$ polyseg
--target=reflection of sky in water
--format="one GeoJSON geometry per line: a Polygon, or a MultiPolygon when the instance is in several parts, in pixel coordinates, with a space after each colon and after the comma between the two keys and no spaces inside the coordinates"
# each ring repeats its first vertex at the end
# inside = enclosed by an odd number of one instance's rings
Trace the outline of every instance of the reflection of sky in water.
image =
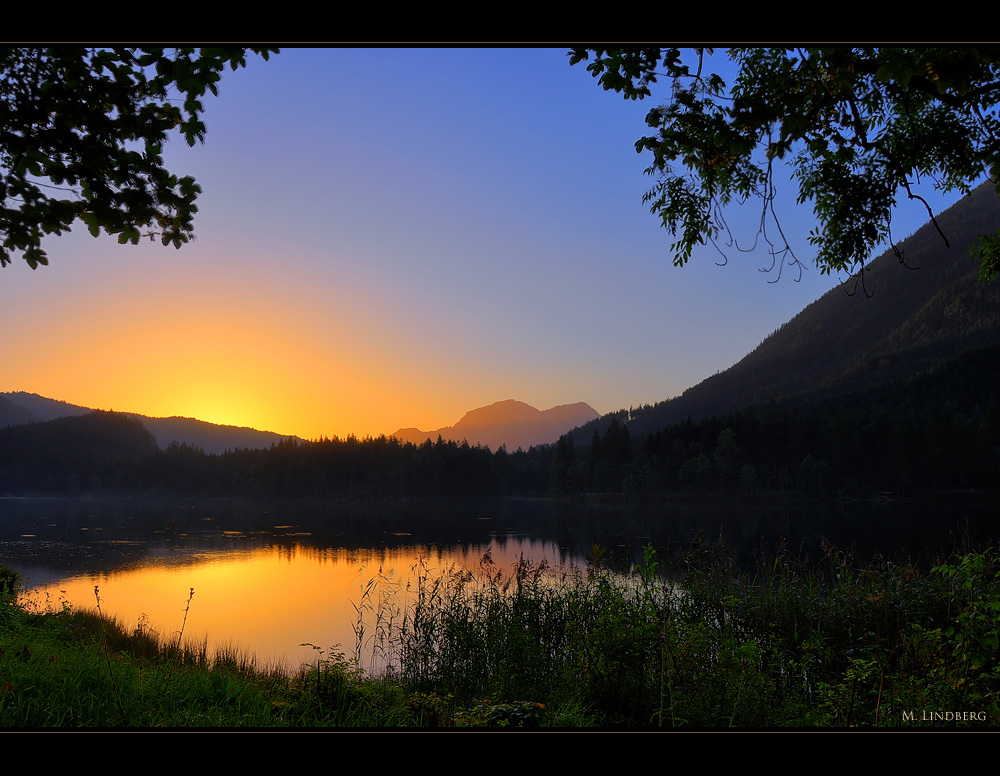
{"type": "Polygon", "coordinates": [[[844,549],[857,541],[859,558],[871,557],[872,551],[906,550],[914,560],[940,549],[947,535],[958,528],[986,538],[993,530],[995,508],[970,504],[898,505],[819,504],[645,503],[575,503],[535,500],[477,503],[445,502],[368,504],[240,502],[226,500],[64,499],[0,499],[0,560],[19,571],[39,605],[58,606],[61,599],[86,608],[95,606],[94,585],[99,587],[103,609],[131,628],[144,616],[163,637],[181,628],[190,588],[195,588],[184,636],[254,652],[261,661],[283,659],[292,667],[317,656],[305,641],[327,650],[338,642],[347,654],[355,650],[356,607],[371,579],[379,580],[374,592],[380,596],[396,585],[405,590],[405,580],[418,563],[437,573],[457,564],[476,571],[487,549],[497,567],[508,573],[520,557],[554,566],[568,565],[584,557],[596,542],[614,562],[627,565],[641,556],[643,544],[685,549],[695,537],[712,542],[721,535],[732,552],[743,553],[782,536],[793,551],[817,551],[824,536],[844,549]]]}
{"type": "MultiPolygon", "coordinates": [[[[506,570],[512,568],[520,554],[559,565],[557,548],[540,542],[507,541],[503,548],[480,546],[444,550],[426,546],[356,549],[335,548],[319,549],[303,545],[227,550],[192,550],[159,562],[145,563],[111,573],[75,576],[31,589],[30,599],[42,607],[65,600],[75,606],[92,607],[96,604],[94,586],[99,588],[102,611],[117,616],[127,627],[134,627],[142,617],[162,636],[171,636],[182,626],[190,588],[195,589],[183,636],[199,641],[208,637],[210,655],[216,646],[232,646],[256,654],[261,661],[283,660],[289,667],[315,658],[314,649],[299,645],[308,642],[324,649],[340,644],[340,650],[353,655],[356,645],[357,608],[371,579],[376,583],[369,593],[369,603],[376,604],[396,590],[405,590],[416,569],[436,575],[456,565],[475,570],[488,548],[496,565],[506,570]]],[[[375,612],[366,612],[366,629],[370,634],[375,622],[375,612]]]]}

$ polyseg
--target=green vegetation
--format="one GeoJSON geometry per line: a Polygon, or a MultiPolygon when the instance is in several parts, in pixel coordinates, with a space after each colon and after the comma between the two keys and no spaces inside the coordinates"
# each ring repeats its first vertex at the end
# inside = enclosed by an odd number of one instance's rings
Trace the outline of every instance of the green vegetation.
{"type": "Polygon", "coordinates": [[[6,600],[7,597],[16,594],[19,589],[21,584],[20,573],[0,562],[0,601],[6,600]]]}
{"type": "Polygon", "coordinates": [[[781,547],[742,567],[720,546],[698,540],[682,552],[659,555],[647,546],[643,560],[626,573],[606,568],[596,546],[587,570],[572,573],[522,562],[509,572],[496,568],[487,554],[476,572],[458,568],[439,575],[421,572],[415,585],[402,591],[383,578],[371,579],[358,602],[357,654],[366,654],[380,669],[364,675],[356,657],[316,646],[316,662],[294,673],[257,667],[252,659],[222,653],[209,660],[202,645],[181,645],[182,632],[166,641],[140,623],[132,630],[93,611],[27,612],[8,597],[0,608],[0,727],[45,727],[341,727],[638,728],[649,729],[825,727],[979,727],[1000,725],[1000,553],[965,549],[924,569],[876,557],[865,564],[825,542],[821,558],[809,560],[781,547]]]}

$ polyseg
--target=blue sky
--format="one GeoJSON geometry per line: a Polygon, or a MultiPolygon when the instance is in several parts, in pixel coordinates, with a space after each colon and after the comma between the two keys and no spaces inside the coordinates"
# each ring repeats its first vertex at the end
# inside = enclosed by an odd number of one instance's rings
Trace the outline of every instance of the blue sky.
{"type": "MultiPolygon", "coordinates": [[[[673,268],[668,236],[642,202],[647,161],[633,150],[652,102],[634,103],[602,90],[582,65],[570,67],[565,49],[291,49],[223,77],[218,98],[206,100],[207,142],[192,149],[173,139],[165,157],[174,172],[194,175],[202,187],[194,242],[177,251],[152,243],[120,247],[111,237],[91,238],[84,227],[45,243],[51,265],[32,271],[21,261],[3,271],[0,302],[20,327],[0,345],[5,390],[25,390],[97,408],[195,417],[305,436],[378,435],[407,425],[428,429],[453,424],[469,409],[512,397],[542,408],[584,400],[601,412],[667,399],[739,360],[766,336],[839,281],[810,266],[800,281],[761,272],[767,254],[732,254],[726,266],[709,246],[683,268],[673,268]]],[[[791,182],[780,199],[782,222],[801,258],[810,265],[806,235],[814,223],[810,209],[796,206],[791,182]]],[[[893,234],[902,238],[924,222],[923,209],[909,205],[898,213],[893,234]]],[[[755,211],[737,210],[730,219],[752,236],[755,211]]]]}

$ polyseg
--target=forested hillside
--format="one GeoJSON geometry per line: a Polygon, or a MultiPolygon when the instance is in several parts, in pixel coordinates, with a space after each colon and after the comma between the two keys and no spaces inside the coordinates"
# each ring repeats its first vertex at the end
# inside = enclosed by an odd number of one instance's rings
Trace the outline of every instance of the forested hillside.
{"type": "Polygon", "coordinates": [[[937,218],[900,243],[899,255],[890,250],[871,263],[864,274],[825,294],[765,339],[757,348],[732,367],[701,382],[678,397],[636,409],[614,413],[577,431],[577,443],[588,443],[595,429],[603,433],[614,416],[635,436],[653,432],[690,418],[695,420],[751,406],[761,407],[772,401],[799,406],[861,391],[903,391],[905,382],[971,352],[1000,346],[1000,285],[982,283],[968,247],[981,235],[1000,228],[1000,201],[992,184],[985,184],[937,218]]]}
{"type": "MultiPolygon", "coordinates": [[[[198,447],[208,452],[221,453],[227,450],[242,448],[263,448],[286,439],[286,435],[244,427],[215,424],[191,418],[177,417],[155,418],[133,413],[126,413],[142,422],[162,449],[175,442],[198,447]]],[[[0,393],[0,428],[21,424],[89,414],[96,410],[25,392],[0,393]]]]}

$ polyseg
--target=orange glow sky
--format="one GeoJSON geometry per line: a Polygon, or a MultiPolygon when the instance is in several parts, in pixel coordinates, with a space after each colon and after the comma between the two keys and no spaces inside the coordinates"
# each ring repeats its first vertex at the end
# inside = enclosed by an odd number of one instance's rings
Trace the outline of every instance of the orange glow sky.
{"type": "MultiPolygon", "coordinates": [[[[83,227],[45,242],[51,265],[32,271],[19,259],[0,272],[0,300],[9,325],[0,343],[1,391],[27,391],[89,407],[163,416],[178,415],[302,436],[377,435],[412,425],[426,430],[453,424],[469,409],[512,397],[541,408],[585,400],[600,412],[667,399],[737,361],[837,280],[811,269],[800,283],[759,272],[767,257],[734,256],[725,267],[708,248],[683,270],[671,266],[668,238],[640,200],[650,181],[634,148],[649,107],[602,91],[582,66],[570,67],[564,49],[354,51],[285,49],[268,62],[250,59],[248,69],[224,74],[218,98],[206,100],[207,143],[192,149],[174,139],[165,156],[174,173],[194,175],[204,190],[195,222],[197,240],[178,251],[151,242],[120,247],[112,237],[92,238],[83,227]]],[[[787,230],[806,256],[810,213],[791,210],[787,230]]],[[[893,232],[905,237],[926,217],[919,208],[893,232]]]]}

